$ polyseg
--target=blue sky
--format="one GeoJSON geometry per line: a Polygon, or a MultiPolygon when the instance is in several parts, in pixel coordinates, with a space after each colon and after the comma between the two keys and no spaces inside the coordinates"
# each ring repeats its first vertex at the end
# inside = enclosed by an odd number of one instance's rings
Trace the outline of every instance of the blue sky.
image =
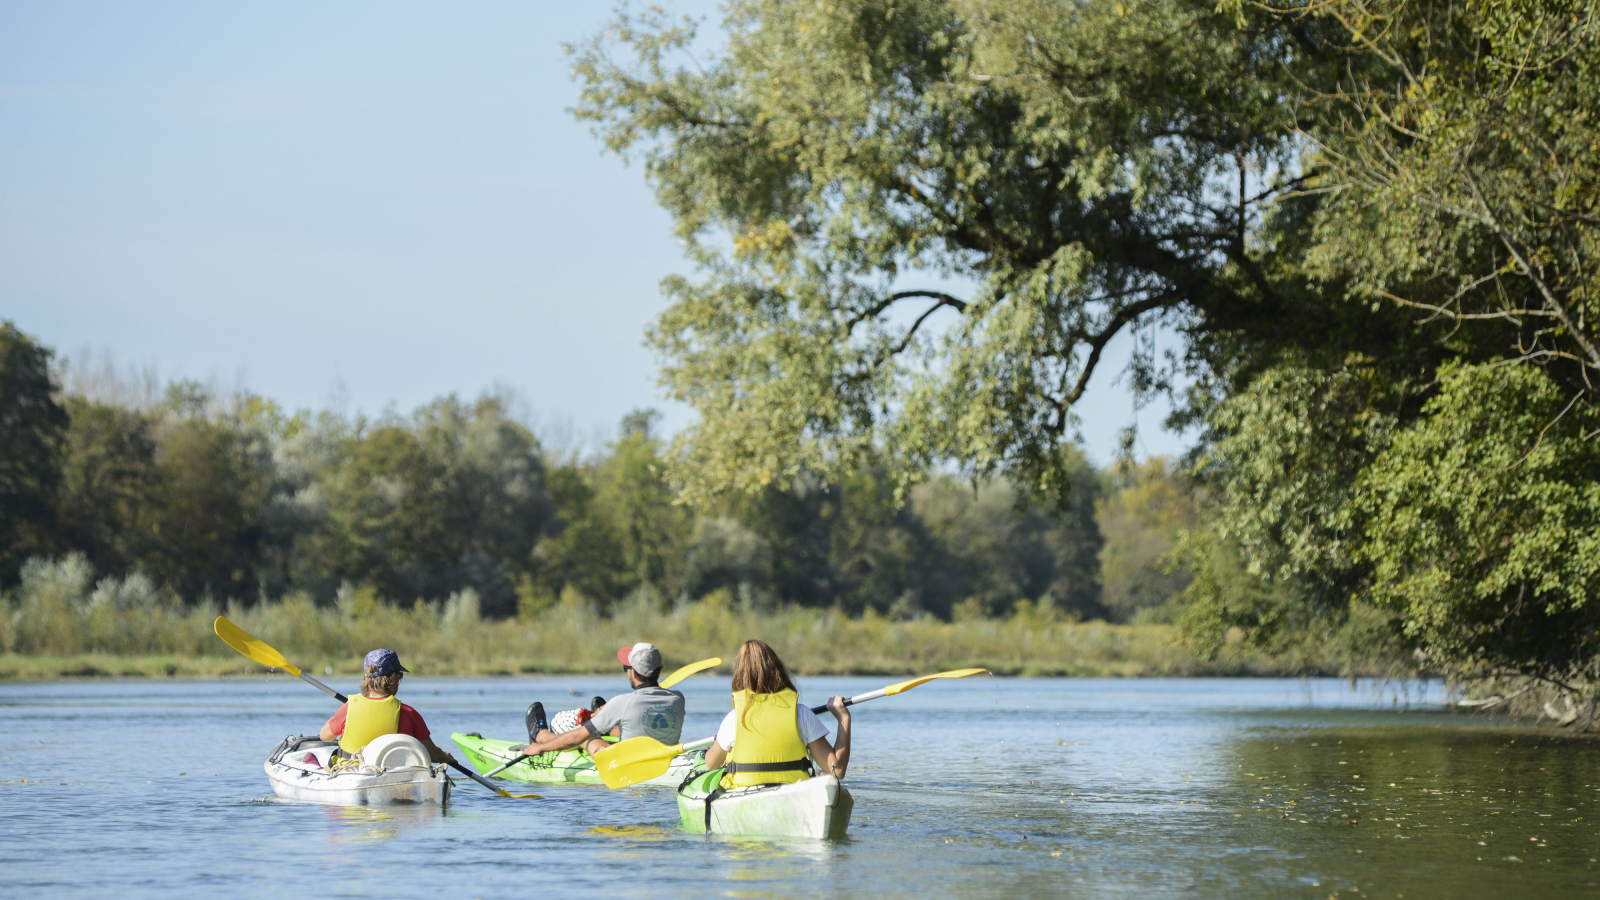
{"type": "MultiPolygon", "coordinates": [[[[606,3],[337,4],[13,3],[0,4],[0,299],[0,314],[65,355],[105,354],[161,373],[250,388],[294,408],[336,406],[352,411],[407,410],[447,392],[471,396],[498,385],[517,392],[541,424],[590,443],[632,409],[656,405],[670,430],[690,422],[690,412],[660,399],[642,327],[664,306],[656,284],[668,273],[690,271],[638,171],[611,157],[566,110],[576,98],[561,44],[598,32],[610,14],[606,3]]],[[[1091,455],[1104,462],[1133,414],[1127,393],[1109,382],[1126,349],[1114,347],[1103,376],[1080,410],[1091,455]]],[[[1139,414],[1146,452],[1175,452],[1182,442],[1158,429],[1165,407],[1157,404],[1139,414]]],[[[679,3],[682,13],[714,14],[714,2],[679,3]]]]}

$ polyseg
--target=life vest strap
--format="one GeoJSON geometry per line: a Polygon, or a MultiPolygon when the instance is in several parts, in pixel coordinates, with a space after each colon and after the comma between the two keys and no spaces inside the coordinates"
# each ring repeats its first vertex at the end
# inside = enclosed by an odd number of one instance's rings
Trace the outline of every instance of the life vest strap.
{"type": "Polygon", "coordinates": [[[801,759],[783,762],[761,763],[748,763],[728,762],[725,767],[727,774],[731,775],[741,773],[764,773],[794,771],[803,771],[814,774],[814,768],[811,760],[807,757],[801,759]]]}

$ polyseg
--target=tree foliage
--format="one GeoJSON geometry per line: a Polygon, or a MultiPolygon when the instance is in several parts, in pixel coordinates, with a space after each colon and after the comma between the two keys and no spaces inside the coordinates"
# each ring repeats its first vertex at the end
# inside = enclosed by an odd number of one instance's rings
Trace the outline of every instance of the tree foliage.
{"type": "MultiPolygon", "coordinates": [[[[129,391],[110,383],[59,398],[66,430],[42,464],[62,476],[23,525],[39,538],[29,572],[62,574],[67,594],[148,605],[158,597],[250,603],[300,595],[359,620],[385,602],[438,604],[437,623],[461,629],[480,617],[540,616],[559,603],[577,615],[611,614],[622,603],[642,614],[717,596],[753,613],[785,606],[805,606],[910,619],[968,614],[1009,615],[1019,602],[1063,616],[1102,616],[1098,580],[1099,533],[1092,513],[1100,479],[1082,455],[1069,450],[1074,478],[1085,486],[1065,508],[1034,502],[1002,478],[962,483],[949,476],[935,477],[898,505],[888,467],[868,464],[831,483],[813,475],[791,487],[727,495],[708,510],[681,504],[668,477],[669,457],[650,410],[627,415],[614,439],[593,455],[552,452],[509,413],[506,397],[441,398],[410,413],[371,419],[305,411],[289,414],[266,398],[245,394],[224,397],[194,382],[176,382],[164,391],[129,391]]],[[[46,368],[40,389],[54,390],[46,368]]]]}
{"type": "Polygon", "coordinates": [[[1119,488],[1098,499],[1094,513],[1105,543],[1099,555],[1104,605],[1120,620],[1129,621],[1139,615],[1170,618],[1172,611],[1166,606],[1186,589],[1193,574],[1172,555],[1180,535],[1199,526],[1199,500],[1181,471],[1175,471],[1170,458],[1156,457],[1139,464],[1123,463],[1115,473],[1119,488]]]}
{"type": "Polygon", "coordinates": [[[1216,635],[1229,624],[1245,627],[1266,643],[1374,608],[1390,618],[1374,639],[1409,645],[1442,670],[1462,675],[1517,674],[1573,685],[1593,676],[1595,623],[1586,609],[1597,588],[1580,559],[1591,506],[1593,426],[1583,427],[1595,408],[1594,289],[1597,85],[1593,5],[1552,2],[1337,2],[1271,8],[1282,22],[1319,20],[1332,26],[1324,52],[1347,61],[1344,73],[1303,93],[1293,126],[1308,144],[1309,187],[1322,198],[1303,225],[1305,279],[1349,325],[1288,343],[1249,337],[1230,345],[1198,404],[1213,432],[1201,463],[1224,499],[1208,538],[1192,548],[1205,555],[1234,551],[1270,590],[1227,592],[1197,564],[1196,631],[1216,635]],[[1410,318],[1405,329],[1375,324],[1394,310],[1410,318]]]}
{"type": "MultiPolygon", "coordinates": [[[[1158,321],[1184,325],[1268,303],[1275,289],[1250,238],[1261,209],[1291,183],[1277,175],[1293,151],[1277,108],[1295,85],[1283,68],[1285,50],[1257,25],[1239,27],[1204,3],[910,2],[855,0],[819,5],[747,0],[727,7],[727,47],[698,69],[674,55],[694,42],[694,26],[658,14],[621,18],[593,44],[573,49],[583,95],[578,109],[614,151],[643,156],[647,175],[701,267],[700,279],[668,279],[670,306],[650,332],[666,359],[663,383],[702,416],[682,438],[678,479],[700,503],[726,490],[753,491],[812,472],[839,473],[870,452],[887,452],[901,490],[936,461],[955,460],[970,473],[1012,472],[1030,489],[1061,497],[1070,487],[1073,409],[1114,336],[1158,321]],[[941,287],[951,277],[974,285],[962,297],[941,287]]],[[[1146,356],[1133,365],[1141,389],[1158,383],[1161,362],[1146,356]]]]}
{"type": "MultiPolygon", "coordinates": [[[[1597,368],[1595,239],[1599,102],[1595,6],[1582,0],[1347,0],[1206,4],[1169,0],[844,2],[804,4],[743,0],[726,7],[727,43],[702,64],[679,62],[694,40],[693,23],[627,15],[573,56],[583,92],[578,111],[614,151],[637,156],[700,269],[664,285],[671,304],[652,330],[668,389],[702,414],[678,448],[676,475],[696,502],[882,459],[903,498],[917,474],[951,461],[971,473],[1006,471],[1027,493],[1064,497],[1076,403],[1114,336],[1159,322],[1183,332],[1184,350],[1165,360],[1136,352],[1129,370],[1137,392],[1164,389],[1179,369],[1192,380],[1175,423],[1200,430],[1194,473],[1209,499],[1203,519],[1183,531],[1176,554],[1195,576],[1186,593],[1188,632],[1213,649],[1236,627],[1261,644],[1345,638],[1420,653],[1451,673],[1517,672],[1556,680],[1596,657],[1585,609],[1595,590],[1581,557],[1597,368]],[[1469,461],[1526,454],[1507,474],[1477,471],[1469,461]]],[[[1135,518],[1107,505],[1101,517],[1117,534],[1100,573],[1129,597],[1125,549],[1137,544],[1135,518]]]]}
{"type": "Polygon", "coordinates": [[[10,321],[0,323],[0,581],[16,578],[23,560],[45,547],[53,511],[52,496],[60,477],[59,446],[68,417],[54,398],[55,386],[49,369],[51,353],[20,332],[10,321]]]}

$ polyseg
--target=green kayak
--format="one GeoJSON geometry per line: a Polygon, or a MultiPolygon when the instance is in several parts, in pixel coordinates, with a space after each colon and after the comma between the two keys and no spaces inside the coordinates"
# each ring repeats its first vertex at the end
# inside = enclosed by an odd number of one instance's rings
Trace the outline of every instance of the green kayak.
{"type": "Polygon", "coordinates": [[[790,784],[734,788],[717,793],[723,773],[722,768],[692,775],[677,791],[681,830],[691,833],[708,833],[729,835],[816,838],[841,838],[845,836],[853,806],[853,797],[832,775],[821,775],[790,784]]]}
{"type": "MultiPolygon", "coordinates": [[[[496,778],[540,784],[576,783],[581,784],[602,784],[591,757],[577,748],[538,755],[500,772],[496,778]]],[[[518,757],[522,742],[485,738],[476,733],[452,733],[451,738],[480,773],[486,773],[518,757]]],[[[701,756],[697,753],[677,757],[663,776],[640,783],[676,786],[692,771],[701,756]]]]}

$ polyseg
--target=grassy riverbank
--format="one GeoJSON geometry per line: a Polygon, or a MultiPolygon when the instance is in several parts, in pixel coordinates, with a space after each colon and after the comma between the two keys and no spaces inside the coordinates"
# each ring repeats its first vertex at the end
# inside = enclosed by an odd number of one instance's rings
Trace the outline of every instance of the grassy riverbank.
{"type": "Polygon", "coordinates": [[[665,610],[643,603],[622,606],[605,618],[576,596],[531,616],[495,621],[480,618],[471,599],[401,608],[351,597],[337,607],[319,607],[298,597],[251,607],[119,609],[111,605],[8,607],[0,617],[0,679],[43,679],[77,676],[209,676],[262,671],[226,647],[211,630],[219,611],[311,672],[355,673],[364,650],[379,646],[395,647],[414,673],[436,675],[606,672],[615,668],[614,648],[647,638],[665,649],[670,667],[716,655],[731,660],[740,642],[756,636],[773,644],[797,673],[902,674],[980,665],[1003,675],[1125,676],[1387,674],[1336,656],[1263,656],[1232,644],[1216,660],[1201,660],[1180,644],[1175,629],[1167,625],[1115,625],[1072,621],[1047,608],[1021,602],[1009,617],[944,622],[931,618],[895,621],[879,616],[850,617],[837,611],[806,608],[748,609],[716,593],[705,600],[665,610]]]}

